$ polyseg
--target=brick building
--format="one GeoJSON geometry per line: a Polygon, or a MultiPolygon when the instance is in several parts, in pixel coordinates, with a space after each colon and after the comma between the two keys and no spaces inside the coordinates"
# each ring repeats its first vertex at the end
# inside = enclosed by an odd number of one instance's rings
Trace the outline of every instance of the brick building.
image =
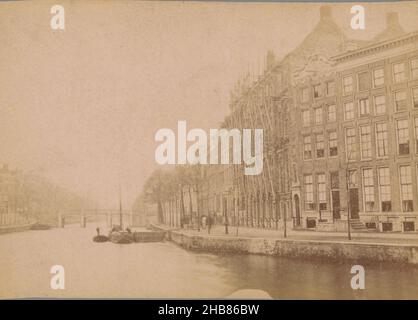
{"type": "Polygon", "coordinates": [[[318,230],[347,230],[349,214],[352,229],[375,229],[381,231],[418,231],[418,32],[407,33],[402,29],[397,13],[387,13],[385,29],[372,40],[360,41],[348,39],[333,19],[330,7],[324,6],[320,10],[318,23],[297,48],[278,62],[272,52],[267,53],[265,71],[255,79],[248,75],[237,83],[231,94],[230,113],[225,119],[222,128],[264,128],[264,171],[258,176],[245,176],[241,165],[216,165],[202,166],[204,181],[200,187],[198,204],[200,215],[212,215],[224,223],[264,228],[314,228],[318,230]]]}
{"type": "Polygon", "coordinates": [[[294,185],[293,194],[301,211],[294,214],[303,216],[303,226],[331,230],[345,229],[347,225],[347,212],[351,212],[352,228],[369,228],[384,231],[413,231],[417,229],[418,205],[417,175],[418,99],[418,33],[405,33],[401,27],[396,13],[389,13],[385,30],[369,43],[331,57],[333,73],[298,86],[298,108],[297,125],[303,128],[298,136],[299,154],[298,161],[299,183],[294,185]]]}

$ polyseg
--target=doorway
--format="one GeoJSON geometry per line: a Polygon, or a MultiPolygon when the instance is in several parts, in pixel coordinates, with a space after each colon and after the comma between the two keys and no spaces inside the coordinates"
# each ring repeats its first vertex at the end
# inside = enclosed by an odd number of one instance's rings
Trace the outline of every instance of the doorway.
{"type": "Polygon", "coordinates": [[[222,211],[224,222],[226,224],[228,224],[228,199],[225,197],[223,197],[222,202],[222,209],[223,213],[222,211]]]}
{"type": "Polygon", "coordinates": [[[353,219],[359,219],[359,203],[358,188],[353,188],[349,190],[349,198],[350,214],[350,218],[353,219]]]}
{"type": "Polygon", "coordinates": [[[340,194],[338,190],[334,190],[331,192],[332,202],[332,206],[333,216],[334,220],[339,219],[341,218],[340,211],[341,207],[340,206],[340,194]]]}
{"type": "Polygon", "coordinates": [[[300,202],[298,194],[294,195],[295,214],[295,224],[296,226],[300,226],[301,224],[300,207],[300,202]]]}

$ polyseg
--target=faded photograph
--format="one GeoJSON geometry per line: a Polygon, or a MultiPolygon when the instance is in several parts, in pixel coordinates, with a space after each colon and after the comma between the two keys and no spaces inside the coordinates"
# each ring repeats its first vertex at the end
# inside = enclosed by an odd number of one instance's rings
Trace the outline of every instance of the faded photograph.
{"type": "Polygon", "coordinates": [[[2,2],[0,10],[0,299],[31,298],[106,298],[345,299],[418,299],[418,1],[368,3],[267,3],[151,1],[74,1],[2,2]]]}

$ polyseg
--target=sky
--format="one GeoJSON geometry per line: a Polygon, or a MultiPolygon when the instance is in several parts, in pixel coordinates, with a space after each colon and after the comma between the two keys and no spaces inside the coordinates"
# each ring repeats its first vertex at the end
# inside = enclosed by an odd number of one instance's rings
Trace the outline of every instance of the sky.
{"type": "MultiPolygon", "coordinates": [[[[0,162],[25,172],[43,174],[51,181],[96,201],[101,208],[116,207],[118,202],[118,186],[121,185],[124,206],[130,206],[141,190],[143,183],[157,165],[154,159],[154,152],[158,144],[154,140],[155,132],[161,128],[176,128],[178,120],[186,120],[188,127],[217,128],[229,110],[229,92],[239,78],[249,71],[254,75],[261,72],[267,50],[273,50],[279,59],[297,46],[319,21],[319,4],[163,2],[119,1],[58,1],[65,8],[65,30],[52,30],[50,26],[50,8],[58,2],[38,1],[34,2],[0,2],[0,162]]],[[[395,4],[379,3],[366,5],[366,29],[353,31],[350,26],[352,4],[331,4],[335,21],[350,38],[369,39],[383,30],[386,11],[398,11],[402,25],[406,31],[418,30],[418,2],[395,4]]]]}

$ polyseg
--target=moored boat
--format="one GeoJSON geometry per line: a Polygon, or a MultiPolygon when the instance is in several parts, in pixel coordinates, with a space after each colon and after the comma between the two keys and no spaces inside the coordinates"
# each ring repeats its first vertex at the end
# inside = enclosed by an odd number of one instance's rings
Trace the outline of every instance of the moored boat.
{"type": "Polygon", "coordinates": [[[109,237],[108,237],[104,235],[98,235],[94,237],[93,236],[93,241],[96,242],[107,242],[109,241],[109,237]]]}
{"type": "Polygon", "coordinates": [[[100,229],[98,226],[96,229],[97,234],[94,238],[93,236],[93,241],[96,242],[105,242],[109,241],[109,237],[104,235],[101,235],[100,233],[100,229]]]}
{"type": "Polygon", "coordinates": [[[110,240],[112,243],[123,244],[129,244],[134,242],[134,238],[133,234],[129,232],[119,231],[112,231],[109,236],[110,240]]]}
{"type": "Polygon", "coordinates": [[[51,226],[47,224],[37,223],[33,223],[35,224],[31,225],[30,230],[47,230],[51,229],[51,226]]]}

